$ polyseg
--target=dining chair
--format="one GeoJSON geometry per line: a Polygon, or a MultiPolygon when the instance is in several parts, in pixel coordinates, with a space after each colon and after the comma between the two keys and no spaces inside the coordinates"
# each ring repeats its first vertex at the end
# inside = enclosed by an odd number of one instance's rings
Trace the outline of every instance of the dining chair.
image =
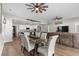
{"type": "Polygon", "coordinates": [[[41,32],[36,32],[36,37],[41,37],[41,32]]]}
{"type": "Polygon", "coordinates": [[[46,45],[47,43],[47,33],[41,33],[41,38],[40,39],[44,40],[43,44],[46,45]]]}
{"type": "Polygon", "coordinates": [[[24,34],[23,32],[19,32],[18,35],[20,39],[20,36],[24,34]]]}
{"type": "Polygon", "coordinates": [[[47,33],[41,33],[41,38],[43,39],[47,39],[46,36],[47,38],[47,33]]]}
{"type": "Polygon", "coordinates": [[[58,37],[58,35],[54,35],[56,36],[51,36],[49,39],[49,41],[48,46],[43,46],[38,48],[38,52],[43,55],[46,56],[52,56],[53,55],[54,57],[54,52],[56,41],[58,37]]]}
{"type": "MultiPolygon", "coordinates": [[[[32,41],[31,43],[27,33],[25,33],[24,45],[24,46],[27,51],[29,55],[32,49],[33,50],[35,46],[35,45],[32,41]]],[[[34,54],[34,53],[33,52],[33,54],[34,54]]]]}
{"type": "Polygon", "coordinates": [[[30,32],[24,32],[24,34],[30,35],[30,32]]]}
{"type": "Polygon", "coordinates": [[[23,53],[24,47],[24,41],[25,37],[24,39],[24,33],[22,32],[23,33],[19,33],[19,35],[21,46],[21,50],[23,53]]]}

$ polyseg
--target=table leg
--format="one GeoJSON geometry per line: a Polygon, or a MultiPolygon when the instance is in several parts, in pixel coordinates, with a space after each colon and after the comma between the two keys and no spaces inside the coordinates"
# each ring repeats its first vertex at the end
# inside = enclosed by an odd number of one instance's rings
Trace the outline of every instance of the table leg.
{"type": "Polygon", "coordinates": [[[34,55],[39,55],[38,50],[38,46],[40,45],[36,44],[35,45],[34,55]]]}

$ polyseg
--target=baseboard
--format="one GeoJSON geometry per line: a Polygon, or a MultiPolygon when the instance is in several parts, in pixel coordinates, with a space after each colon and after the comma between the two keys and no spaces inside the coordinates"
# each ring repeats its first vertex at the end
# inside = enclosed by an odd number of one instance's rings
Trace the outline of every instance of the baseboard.
{"type": "Polygon", "coordinates": [[[5,43],[14,41],[12,40],[7,40],[5,41],[3,42],[5,43]]]}

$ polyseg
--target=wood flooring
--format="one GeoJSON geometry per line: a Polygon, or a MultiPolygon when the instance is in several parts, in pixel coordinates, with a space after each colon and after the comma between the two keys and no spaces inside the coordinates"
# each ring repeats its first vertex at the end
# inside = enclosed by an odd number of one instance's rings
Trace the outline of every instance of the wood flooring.
{"type": "Polygon", "coordinates": [[[14,38],[13,41],[14,42],[9,42],[4,44],[3,53],[2,51],[2,56],[22,56],[23,54],[21,51],[20,42],[18,38],[14,38]]]}
{"type": "MultiPolygon", "coordinates": [[[[20,41],[18,38],[14,38],[12,42],[5,43],[2,54],[2,56],[28,56],[26,55],[25,55],[21,52],[20,41]]],[[[55,56],[79,56],[79,49],[68,47],[63,45],[57,44],[56,43],[55,52],[55,56]]]]}

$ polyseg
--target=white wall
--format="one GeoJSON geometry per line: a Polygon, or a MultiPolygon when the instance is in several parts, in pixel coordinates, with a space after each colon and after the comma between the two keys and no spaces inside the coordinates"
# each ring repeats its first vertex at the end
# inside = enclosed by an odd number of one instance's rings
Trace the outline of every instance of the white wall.
{"type": "Polygon", "coordinates": [[[76,22],[75,25],[75,32],[78,33],[79,33],[79,22],[76,22]]]}
{"type": "Polygon", "coordinates": [[[2,14],[1,7],[1,3],[0,6],[0,56],[1,56],[4,45],[3,39],[2,36],[2,14]]]}
{"type": "Polygon", "coordinates": [[[70,20],[63,20],[63,23],[58,25],[56,25],[52,22],[49,26],[49,32],[56,32],[57,28],[57,26],[69,26],[69,32],[72,33],[77,33],[78,31],[78,27],[75,26],[79,25],[79,21],[78,21],[74,19],[74,21],[70,20]]]}
{"type": "Polygon", "coordinates": [[[2,31],[2,20],[1,17],[2,19],[1,14],[2,14],[1,11],[1,3],[0,5],[0,34],[2,31]]]}
{"type": "MultiPolygon", "coordinates": [[[[5,16],[6,22],[6,24],[2,24],[2,30],[3,28],[2,33],[4,41],[4,42],[8,42],[12,41],[12,31],[13,33],[12,28],[12,22],[11,18],[6,18],[5,16]]],[[[1,18],[4,19],[4,16],[1,18]]]]}
{"type": "Polygon", "coordinates": [[[3,38],[2,39],[2,34],[0,34],[0,56],[1,56],[4,45],[3,38]]]}
{"type": "Polygon", "coordinates": [[[48,25],[46,24],[39,24],[40,28],[41,26],[41,31],[46,32],[48,32],[48,25]]]}
{"type": "Polygon", "coordinates": [[[57,28],[58,27],[53,24],[55,23],[52,23],[48,25],[48,32],[56,32],[57,28]]]}

